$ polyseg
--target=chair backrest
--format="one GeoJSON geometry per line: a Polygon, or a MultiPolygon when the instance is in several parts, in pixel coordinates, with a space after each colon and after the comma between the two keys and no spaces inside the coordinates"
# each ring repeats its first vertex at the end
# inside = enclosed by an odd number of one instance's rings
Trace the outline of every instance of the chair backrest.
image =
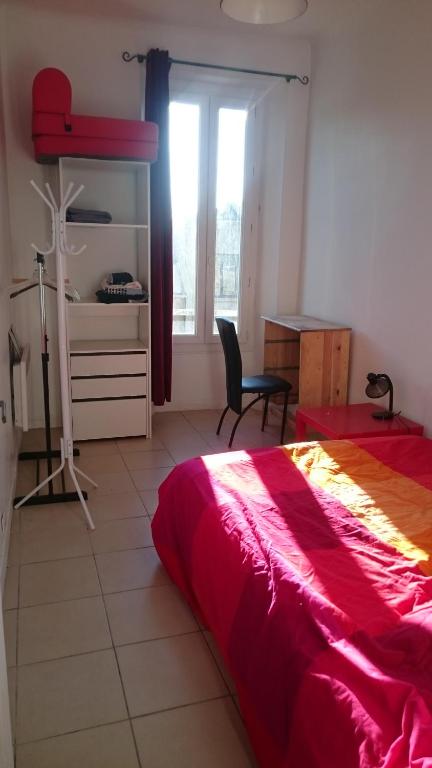
{"type": "Polygon", "coordinates": [[[215,318],[221,340],[225,357],[226,375],[227,403],[236,413],[240,414],[242,409],[242,360],[236,331],[234,323],[227,319],[220,317],[215,318]]]}

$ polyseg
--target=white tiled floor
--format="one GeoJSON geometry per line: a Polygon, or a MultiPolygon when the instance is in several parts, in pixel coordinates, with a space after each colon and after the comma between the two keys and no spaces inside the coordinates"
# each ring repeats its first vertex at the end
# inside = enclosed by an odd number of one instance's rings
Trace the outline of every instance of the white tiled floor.
{"type": "MultiPolygon", "coordinates": [[[[220,413],[209,411],[156,414],[153,438],[88,442],[82,445],[79,463],[101,486],[89,494],[89,505],[97,527],[94,533],[87,532],[78,503],[28,507],[14,513],[4,606],[11,703],[15,735],[17,768],[174,768],[247,768],[255,764],[237,706],[233,683],[221,660],[210,633],[202,629],[167,576],[152,545],[150,522],[157,505],[157,488],[175,464],[195,455],[225,451],[233,419],[228,419],[221,437],[214,435],[220,413]]],[[[260,414],[250,412],[236,434],[234,450],[278,444],[279,426],[268,426],[264,434],[260,431],[260,414]]],[[[24,493],[34,487],[33,467],[21,463],[17,493],[24,493]]],[[[38,448],[42,437],[40,430],[25,435],[25,448],[38,448]]]]}

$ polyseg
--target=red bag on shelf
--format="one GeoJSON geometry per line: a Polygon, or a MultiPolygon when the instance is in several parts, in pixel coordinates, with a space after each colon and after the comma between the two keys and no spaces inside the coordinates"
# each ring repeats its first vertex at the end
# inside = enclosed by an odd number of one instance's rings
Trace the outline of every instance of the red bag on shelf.
{"type": "Polygon", "coordinates": [[[72,88],[69,80],[63,72],[54,68],[45,68],[35,76],[32,89],[33,105],[32,134],[36,161],[40,163],[54,163],[61,156],[94,158],[134,160],[152,162],[157,159],[158,145],[158,126],[150,122],[77,115],[71,113],[72,99],[72,88]]]}

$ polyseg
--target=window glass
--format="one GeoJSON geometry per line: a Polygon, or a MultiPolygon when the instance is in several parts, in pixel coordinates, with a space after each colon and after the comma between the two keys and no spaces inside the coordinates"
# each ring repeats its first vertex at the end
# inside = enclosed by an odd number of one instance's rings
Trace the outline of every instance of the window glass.
{"type": "Polygon", "coordinates": [[[171,197],[172,207],[173,239],[173,290],[174,294],[173,315],[173,334],[195,334],[197,326],[196,308],[197,304],[197,229],[199,189],[200,121],[200,104],[185,103],[173,101],[170,105],[170,130],[169,134],[170,148],[171,197]]]}
{"type": "MultiPolygon", "coordinates": [[[[242,219],[244,187],[245,141],[247,110],[222,107],[218,111],[217,167],[216,176],[216,233],[214,295],[214,317],[219,315],[229,318],[238,326],[240,291],[242,229],[242,219]]],[[[217,333],[216,323],[214,323],[213,333],[217,333]]]]}

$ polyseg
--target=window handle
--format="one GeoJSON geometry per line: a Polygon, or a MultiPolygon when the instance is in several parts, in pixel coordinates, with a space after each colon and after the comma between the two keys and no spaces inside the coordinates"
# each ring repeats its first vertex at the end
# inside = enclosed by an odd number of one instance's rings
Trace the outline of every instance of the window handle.
{"type": "Polygon", "coordinates": [[[3,424],[5,424],[7,420],[6,415],[6,403],[4,400],[0,400],[1,419],[3,424]]]}

